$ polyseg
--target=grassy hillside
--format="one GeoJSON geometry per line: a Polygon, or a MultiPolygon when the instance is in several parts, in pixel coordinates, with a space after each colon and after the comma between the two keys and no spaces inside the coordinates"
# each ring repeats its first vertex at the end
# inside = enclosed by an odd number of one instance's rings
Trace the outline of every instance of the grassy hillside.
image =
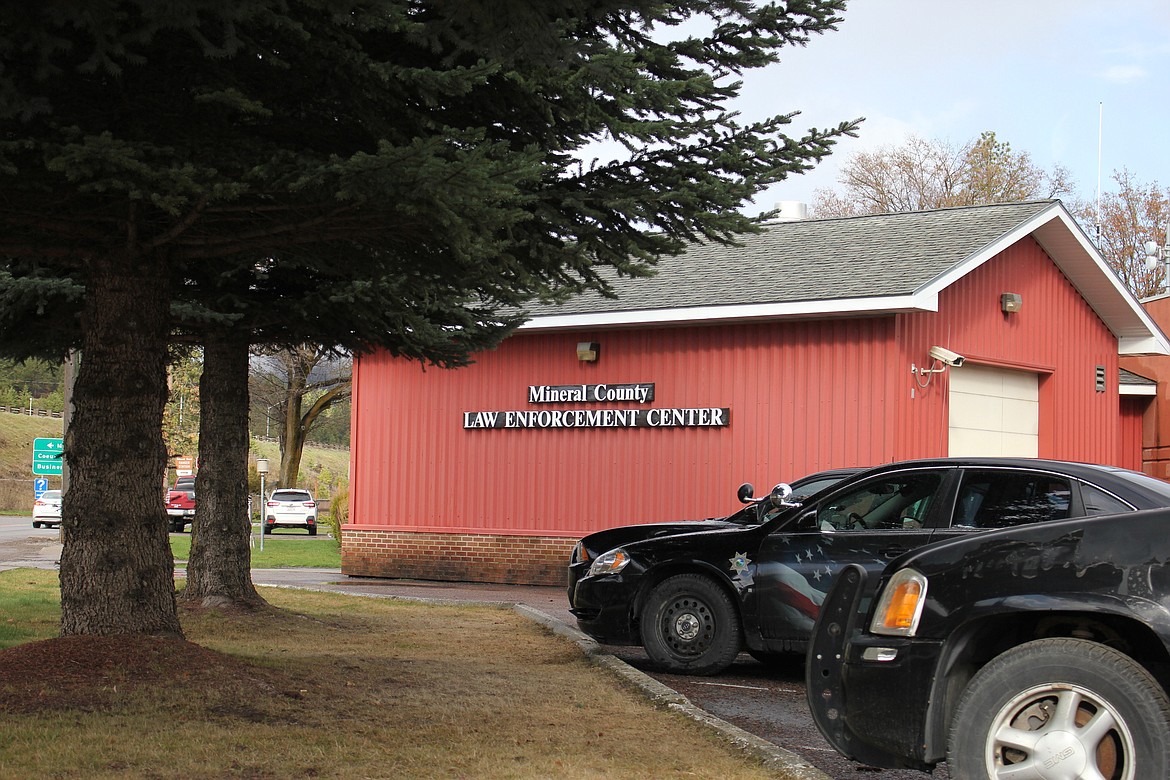
{"type": "MultiPolygon", "coordinates": [[[[333,492],[341,481],[348,482],[350,450],[319,447],[309,444],[304,449],[301,462],[299,486],[310,489],[320,498],[325,498],[333,492]]],[[[271,442],[253,439],[250,448],[250,474],[254,472],[255,459],[260,458],[268,458],[270,466],[270,478],[275,476],[278,471],[280,460],[279,444],[275,440],[271,442]]]]}
{"type": "MultiPolygon", "coordinates": [[[[0,414],[0,513],[30,512],[33,493],[33,476],[31,472],[33,442],[35,438],[62,436],[62,423],[60,419],[32,417],[26,415],[0,414]]],[[[322,498],[329,497],[348,476],[349,451],[308,445],[303,453],[300,479],[300,486],[309,488],[322,498]]],[[[250,475],[254,475],[254,462],[257,457],[269,458],[271,472],[275,474],[279,467],[280,456],[278,442],[252,441],[250,475]]],[[[60,488],[60,478],[51,475],[48,479],[50,488],[60,488]]]]}
{"type": "MultiPolygon", "coordinates": [[[[30,512],[33,498],[32,451],[34,438],[62,437],[62,419],[34,417],[6,413],[0,415],[0,512],[15,509],[30,512]]],[[[50,488],[60,488],[60,478],[51,475],[48,479],[50,488]]]]}

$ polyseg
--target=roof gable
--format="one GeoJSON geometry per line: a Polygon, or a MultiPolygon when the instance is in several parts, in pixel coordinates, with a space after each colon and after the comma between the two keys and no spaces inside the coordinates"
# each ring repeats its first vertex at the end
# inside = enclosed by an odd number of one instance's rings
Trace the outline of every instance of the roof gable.
{"type": "Polygon", "coordinates": [[[1108,266],[1058,200],[1037,201],[832,219],[769,223],[760,234],[741,236],[740,245],[698,244],[678,256],[661,258],[655,277],[641,278],[607,276],[618,298],[605,298],[591,291],[559,305],[532,305],[525,330],[750,320],[772,318],[891,313],[902,311],[938,311],[938,293],[1025,236],[1032,235],[1118,338],[1121,354],[1170,354],[1170,343],[1108,266]]]}

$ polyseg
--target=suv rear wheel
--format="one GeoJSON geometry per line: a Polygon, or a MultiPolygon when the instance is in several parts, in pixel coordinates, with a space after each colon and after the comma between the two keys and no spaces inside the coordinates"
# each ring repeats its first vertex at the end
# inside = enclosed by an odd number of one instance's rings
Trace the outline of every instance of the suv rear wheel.
{"type": "Polygon", "coordinates": [[[973,677],[962,697],[951,725],[947,761],[952,777],[1099,777],[1111,780],[1170,777],[1170,745],[1164,736],[1170,731],[1170,699],[1151,673],[1127,656],[1104,645],[1080,639],[1054,638],[1034,641],[1015,647],[992,660],[973,677]]]}

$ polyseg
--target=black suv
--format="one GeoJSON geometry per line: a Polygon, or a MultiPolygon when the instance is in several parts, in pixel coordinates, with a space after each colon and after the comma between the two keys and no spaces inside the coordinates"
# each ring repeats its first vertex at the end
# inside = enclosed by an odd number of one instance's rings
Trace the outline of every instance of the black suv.
{"type": "Polygon", "coordinates": [[[1170,509],[1158,509],[1119,515],[1085,517],[1014,527],[925,546],[890,563],[873,589],[862,566],[844,569],[826,599],[810,643],[807,665],[808,700],[816,723],[832,745],[844,755],[873,766],[929,769],[945,759],[954,778],[1170,778],[1170,509]]]}

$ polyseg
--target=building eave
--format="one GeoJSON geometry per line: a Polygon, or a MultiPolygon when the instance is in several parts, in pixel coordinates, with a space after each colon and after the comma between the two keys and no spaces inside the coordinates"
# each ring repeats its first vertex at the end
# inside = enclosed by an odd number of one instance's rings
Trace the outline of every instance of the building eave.
{"type": "Polygon", "coordinates": [[[896,296],[872,298],[837,299],[797,302],[638,310],[558,315],[534,317],[520,326],[518,330],[534,332],[570,329],[609,328],[631,326],[662,326],[784,319],[887,315],[904,312],[938,311],[938,295],[931,292],[909,296],[896,296]]]}
{"type": "Polygon", "coordinates": [[[1119,384],[1119,394],[1123,396],[1145,396],[1152,397],[1157,395],[1157,389],[1155,385],[1135,384],[1123,384],[1119,384]]]}

